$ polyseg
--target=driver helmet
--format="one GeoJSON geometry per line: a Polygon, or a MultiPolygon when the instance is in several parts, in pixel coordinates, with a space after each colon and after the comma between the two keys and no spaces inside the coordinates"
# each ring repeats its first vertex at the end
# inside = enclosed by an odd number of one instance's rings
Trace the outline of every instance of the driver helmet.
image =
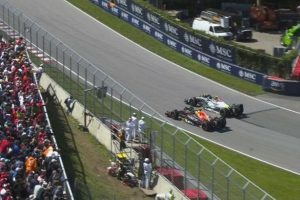
{"type": "Polygon", "coordinates": [[[219,101],[220,100],[218,96],[215,96],[214,99],[215,101],[219,101]]]}

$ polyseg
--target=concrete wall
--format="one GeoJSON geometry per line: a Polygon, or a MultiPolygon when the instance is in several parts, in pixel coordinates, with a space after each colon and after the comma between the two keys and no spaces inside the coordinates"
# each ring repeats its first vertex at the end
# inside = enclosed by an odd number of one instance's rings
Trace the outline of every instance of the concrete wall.
{"type": "MultiPolygon", "coordinates": [[[[87,116],[87,126],[90,133],[95,136],[98,141],[102,144],[109,150],[113,152],[117,150],[112,146],[111,134],[109,128],[102,123],[101,121],[94,117],[87,116]]],[[[40,81],[40,85],[43,89],[54,92],[60,103],[65,109],[67,109],[64,103],[65,99],[71,95],[65,91],[65,90],[46,74],[43,74],[40,81]]],[[[183,200],[188,199],[170,182],[164,177],[158,174],[159,177],[156,185],[154,188],[155,192],[160,193],[164,193],[168,192],[172,190],[176,200],[183,200]]],[[[84,124],[84,106],[78,102],[75,102],[74,108],[71,114],[80,124],[84,124]]],[[[130,151],[131,153],[131,157],[135,157],[137,156],[134,151],[130,151]]]]}

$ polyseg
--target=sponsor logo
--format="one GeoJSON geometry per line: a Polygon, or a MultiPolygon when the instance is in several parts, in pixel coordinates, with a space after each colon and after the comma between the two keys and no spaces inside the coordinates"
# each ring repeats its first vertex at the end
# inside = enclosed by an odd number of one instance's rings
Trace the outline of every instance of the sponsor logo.
{"type": "Polygon", "coordinates": [[[231,66],[223,63],[218,62],[216,65],[217,69],[218,69],[225,72],[231,73],[231,66]]]}
{"type": "Polygon", "coordinates": [[[247,79],[255,82],[256,80],[256,74],[249,72],[241,70],[240,69],[238,73],[241,78],[247,79]]]}
{"type": "Polygon", "coordinates": [[[270,86],[271,84],[271,89],[275,91],[284,91],[284,83],[282,83],[275,81],[271,81],[270,86]]]}
{"type": "Polygon", "coordinates": [[[198,54],[197,57],[198,60],[208,65],[210,65],[210,58],[201,54],[198,54]]]}
{"type": "Polygon", "coordinates": [[[116,14],[120,13],[119,12],[119,9],[115,7],[112,7],[112,12],[116,14]]]}
{"type": "Polygon", "coordinates": [[[150,33],[151,33],[151,27],[145,24],[144,23],[142,27],[145,32],[150,33]]]}
{"type": "Polygon", "coordinates": [[[143,8],[140,7],[134,4],[131,4],[131,8],[132,12],[133,12],[137,14],[142,16],[143,14],[143,8]]]}
{"type": "Polygon", "coordinates": [[[163,41],[163,34],[162,34],[159,32],[155,31],[154,34],[155,37],[160,40],[163,41]]]}
{"type": "Polygon", "coordinates": [[[174,41],[169,39],[167,39],[167,44],[171,47],[175,49],[176,49],[177,45],[178,44],[174,41]]]}
{"type": "Polygon", "coordinates": [[[132,24],[137,25],[135,26],[139,26],[140,21],[138,19],[134,18],[131,19],[132,24]]]}
{"type": "Polygon", "coordinates": [[[128,21],[129,17],[129,15],[127,13],[123,12],[121,12],[121,18],[122,18],[128,21]]]}
{"type": "Polygon", "coordinates": [[[164,27],[166,32],[168,32],[177,36],[179,35],[178,32],[178,28],[175,27],[170,24],[166,23],[164,23],[164,27]]]}
{"type": "Polygon", "coordinates": [[[181,50],[183,54],[184,52],[184,54],[189,56],[192,57],[192,50],[190,50],[190,49],[183,46],[182,46],[181,50]]]}
{"type": "Polygon", "coordinates": [[[117,0],[117,3],[123,6],[127,7],[127,1],[125,0],[117,0]]]}
{"type": "Polygon", "coordinates": [[[190,43],[200,47],[202,46],[201,41],[201,39],[187,33],[184,33],[184,38],[187,43],[190,43]]]}
{"type": "Polygon", "coordinates": [[[210,51],[212,54],[216,54],[224,56],[230,58],[232,57],[232,53],[230,49],[225,48],[214,44],[212,42],[209,46],[210,51]]]}
{"type": "Polygon", "coordinates": [[[108,8],[108,3],[103,1],[102,1],[101,5],[103,6],[101,7],[108,8]]]}
{"type": "Polygon", "coordinates": [[[147,13],[146,15],[149,22],[152,22],[158,25],[160,25],[159,18],[148,12],[147,13]]]}

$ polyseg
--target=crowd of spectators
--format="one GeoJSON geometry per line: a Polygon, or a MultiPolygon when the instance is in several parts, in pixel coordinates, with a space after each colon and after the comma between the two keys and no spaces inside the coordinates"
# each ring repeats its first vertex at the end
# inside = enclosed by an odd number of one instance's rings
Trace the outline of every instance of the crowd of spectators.
{"type": "Polygon", "coordinates": [[[22,37],[8,42],[0,40],[0,136],[0,199],[4,200],[21,199],[53,200],[68,199],[64,187],[64,181],[63,170],[60,164],[58,150],[52,138],[52,132],[47,122],[42,99],[39,92],[37,83],[34,78],[32,66],[26,55],[25,48],[26,45],[22,37]]]}

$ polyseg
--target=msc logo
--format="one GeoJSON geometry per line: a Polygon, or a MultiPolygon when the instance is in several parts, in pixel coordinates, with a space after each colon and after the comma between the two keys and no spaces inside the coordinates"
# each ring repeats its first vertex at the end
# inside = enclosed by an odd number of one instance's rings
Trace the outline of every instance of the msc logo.
{"type": "Polygon", "coordinates": [[[183,53],[187,55],[192,57],[192,50],[189,49],[183,46],[182,47],[181,49],[182,53],[183,53]]]}
{"type": "Polygon", "coordinates": [[[136,5],[132,4],[131,6],[131,10],[135,13],[137,13],[139,15],[143,15],[143,9],[140,7],[136,5]]]}
{"type": "Polygon", "coordinates": [[[186,33],[184,33],[184,38],[187,43],[189,43],[190,39],[189,41],[189,35],[186,33]]]}
{"type": "Polygon", "coordinates": [[[175,27],[167,23],[164,23],[164,27],[166,32],[169,32],[177,36],[180,35],[178,33],[178,29],[175,27]]]}
{"type": "Polygon", "coordinates": [[[186,34],[188,33],[184,33],[184,38],[187,43],[190,43],[199,47],[200,47],[202,46],[201,41],[202,40],[192,35],[186,34]]]}
{"type": "Polygon", "coordinates": [[[126,20],[129,20],[129,15],[127,13],[123,12],[121,12],[121,17],[126,20]]]}
{"type": "Polygon", "coordinates": [[[144,23],[142,27],[143,29],[143,30],[149,33],[151,33],[151,27],[145,24],[144,23]]]}
{"type": "Polygon", "coordinates": [[[249,72],[241,70],[238,72],[238,73],[241,78],[247,79],[255,82],[256,80],[256,74],[249,72]]]}
{"type": "Polygon", "coordinates": [[[175,49],[177,48],[177,43],[175,41],[168,39],[167,40],[167,44],[171,47],[175,49]]]}
{"type": "Polygon", "coordinates": [[[232,56],[231,50],[220,46],[216,45],[212,43],[209,46],[210,51],[212,54],[216,54],[221,55],[226,57],[231,58],[232,56]]]}
{"type": "Polygon", "coordinates": [[[148,12],[147,12],[146,16],[147,16],[148,21],[155,23],[155,24],[160,25],[159,18],[148,12]]]}
{"type": "Polygon", "coordinates": [[[163,41],[164,37],[162,36],[164,35],[159,32],[155,31],[154,34],[155,37],[160,40],[163,41]]]}
{"type": "Polygon", "coordinates": [[[215,54],[216,52],[216,48],[214,44],[212,43],[209,45],[209,49],[212,54],[215,54]]]}
{"type": "Polygon", "coordinates": [[[117,3],[123,6],[127,7],[127,1],[125,0],[117,0],[117,3]]]}
{"type": "Polygon", "coordinates": [[[231,73],[231,66],[223,63],[219,63],[219,61],[216,66],[218,69],[223,71],[231,73]]]}
{"type": "Polygon", "coordinates": [[[204,63],[209,65],[210,63],[210,58],[205,56],[201,54],[198,54],[197,57],[198,60],[202,62],[204,62],[204,63]]]}

